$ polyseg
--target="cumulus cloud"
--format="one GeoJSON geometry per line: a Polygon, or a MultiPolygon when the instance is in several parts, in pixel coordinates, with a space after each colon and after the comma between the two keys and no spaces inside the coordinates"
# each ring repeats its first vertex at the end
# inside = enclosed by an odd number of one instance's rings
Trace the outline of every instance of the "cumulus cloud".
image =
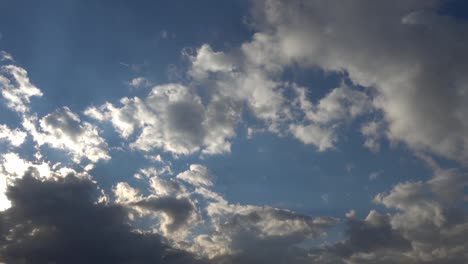
{"type": "Polygon", "coordinates": [[[379,151],[381,147],[380,140],[383,135],[383,132],[384,128],[382,122],[373,121],[369,121],[371,122],[366,123],[361,126],[361,133],[365,138],[364,146],[373,152],[377,152],[379,151]]]}
{"type": "Polygon", "coordinates": [[[129,83],[130,87],[135,88],[133,89],[149,87],[151,86],[151,82],[147,79],[143,77],[139,77],[132,79],[129,83]]]}
{"type": "Polygon", "coordinates": [[[213,96],[219,96],[247,106],[247,110],[266,125],[269,131],[282,135],[290,133],[305,143],[315,145],[321,150],[333,148],[338,139],[336,134],[341,124],[349,123],[356,118],[373,110],[372,103],[366,91],[352,88],[344,84],[333,89],[315,104],[311,102],[310,93],[310,88],[300,87],[296,84],[281,80],[282,73],[291,65],[277,58],[280,47],[275,46],[275,41],[265,34],[257,33],[250,42],[244,43],[240,49],[236,49],[225,52],[219,51],[214,51],[206,44],[199,48],[195,55],[189,56],[191,64],[189,74],[194,77],[196,83],[203,87],[213,96]]]}
{"type": "Polygon", "coordinates": [[[213,177],[205,166],[197,164],[194,164],[190,165],[190,170],[181,173],[177,175],[177,179],[179,179],[187,182],[193,185],[198,186],[212,186],[213,184],[212,179],[213,177]]]}
{"type": "Polygon", "coordinates": [[[200,150],[206,154],[215,154],[229,152],[231,146],[229,139],[235,136],[235,126],[240,117],[235,105],[221,98],[215,100],[207,106],[203,104],[201,99],[191,88],[178,84],[169,84],[155,87],[145,98],[124,98],[120,100],[121,106],[114,106],[110,102],[98,108],[92,107],[85,112],[89,116],[102,121],[110,121],[123,138],[127,138],[140,128],[141,132],[130,146],[145,151],[149,151],[153,149],[160,149],[178,155],[191,154],[200,150]]]}
{"type": "Polygon", "coordinates": [[[40,89],[33,85],[30,81],[26,70],[18,66],[12,65],[6,65],[0,67],[0,84],[1,94],[5,101],[7,106],[14,111],[22,113],[25,113],[29,111],[29,104],[32,97],[40,97],[43,95],[40,89]]]}
{"type": "Polygon", "coordinates": [[[213,51],[210,45],[204,43],[197,51],[196,56],[190,56],[191,62],[192,62],[191,69],[189,73],[192,76],[197,79],[201,79],[206,78],[209,73],[224,72],[230,72],[235,70],[234,58],[229,57],[225,53],[221,52],[217,52],[213,51]]]}
{"type": "MultiPolygon", "coordinates": [[[[462,162],[468,161],[468,126],[465,118],[467,111],[467,79],[464,73],[468,67],[468,53],[463,44],[467,42],[467,27],[465,22],[436,14],[441,1],[424,1],[420,0],[391,2],[364,0],[346,4],[336,1],[330,1],[325,4],[320,1],[293,1],[262,0],[254,2],[256,6],[252,22],[259,31],[254,38],[252,46],[261,46],[264,52],[256,55],[257,60],[263,61],[267,65],[277,65],[282,67],[295,63],[303,67],[317,66],[328,71],[346,72],[353,83],[372,88],[376,93],[373,100],[376,107],[383,112],[385,120],[388,124],[387,135],[391,140],[405,143],[414,149],[427,151],[462,162]]],[[[376,144],[369,141],[368,145],[376,149],[376,144]]]]}
{"type": "MultiPolygon", "coordinates": [[[[262,67],[251,62],[248,58],[248,54],[242,51],[234,50],[231,52],[214,51],[206,44],[199,48],[194,56],[190,56],[191,66],[189,73],[194,77],[196,82],[206,89],[213,98],[223,98],[223,100],[228,100],[237,105],[241,105],[246,104],[251,112],[258,118],[266,123],[271,131],[279,132],[279,127],[282,121],[291,117],[290,110],[287,105],[287,100],[284,95],[284,89],[287,85],[272,78],[269,72],[265,71],[262,67]]],[[[243,110],[238,107],[238,111],[243,110]]]]}
{"type": "Polygon", "coordinates": [[[46,144],[51,147],[64,150],[69,152],[76,163],[79,163],[82,159],[87,159],[92,162],[96,162],[100,160],[109,160],[108,147],[106,142],[99,134],[100,132],[98,128],[90,123],[81,121],[80,117],[75,113],[71,111],[68,107],[62,107],[53,112],[48,114],[39,120],[34,116],[24,118],[23,125],[33,137],[34,141],[40,146],[46,144]]]}
{"type": "Polygon", "coordinates": [[[444,169],[436,165],[433,160],[427,160],[434,173],[433,177],[426,181],[418,181],[399,183],[391,191],[378,194],[374,199],[376,203],[397,211],[393,213],[382,214],[372,210],[364,220],[358,219],[355,213],[348,215],[346,235],[345,240],[321,249],[313,249],[311,254],[326,259],[339,258],[335,263],[465,263],[468,259],[466,252],[468,245],[466,240],[468,221],[468,216],[462,206],[464,190],[468,183],[468,175],[456,169],[444,169]]]}
{"type": "Polygon", "coordinates": [[[198,253],[209,257],[216,263],[263,263],[282,262],[295,263],[301,259],[305,253],[297,247],[301,243],[308,240],[317,238],[325,234],[326,229],[336,224],[338,220],[330,217],[313,217],[296,213],[288,210],[265,206],[231,204],[219,194],[208,189],[201,187],[195,191],[210,201],[205,209],[212,225],[210,233],[198,235],[195,239],[191,250],[198,253]]]}
{"type": "Polygon", "coordinates": [[[0,141],[2,140],[6,141],[11,145],[15,147],[17,147],[23,144],[27,136],[26,132],[23,131],[17,128],[16,129],[12,129],[7,126],[8,125],[0,124],[0,141]]]}

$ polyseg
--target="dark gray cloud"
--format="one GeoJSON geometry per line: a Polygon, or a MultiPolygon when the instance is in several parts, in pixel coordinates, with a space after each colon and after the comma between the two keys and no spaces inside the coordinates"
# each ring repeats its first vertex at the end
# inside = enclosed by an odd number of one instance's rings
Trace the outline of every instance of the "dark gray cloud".
{"type": "Polygon", "coordinates": [[[96,186],[90,181],[77,178],[71,175],[64,178],[45,181],[38,180],[29,175],[27,175],[8,188],[7,195],[13,206],[0,214],[1,223],[0,230],[1,234],[0,260],[9,263],[200,263],[188,253],[169,247],[159,235],[134,231],[127,223],[127,211],[122,206],[95,203],[96,186]]]}
{"type": "Polygon", "coordinates": [[[353,217],[347,220],[347,228],[345,233],[347,237],[346,241],[338,243],[333,246],[333,250],[340,256],[347,257],[360,252],[368,253],[383,249],[391,249],[405,251],[411,251],[411,243],[406,239],[397,231],[393,229],[390,223],[390,215],[382,215],[372,210],[365,220],[358,219],[353,217]]]}

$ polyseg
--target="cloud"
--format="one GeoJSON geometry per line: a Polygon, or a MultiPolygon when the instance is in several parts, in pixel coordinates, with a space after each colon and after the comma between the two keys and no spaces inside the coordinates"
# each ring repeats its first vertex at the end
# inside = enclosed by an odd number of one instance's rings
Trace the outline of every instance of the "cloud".
{"type": "Polygon", "coordinates": [[[321,249],[312,249],[313,253],[317,256],[339,258],[346,263],[465,263],[468,259],[466,252],[468,245],[466,238],[468,228],[468,217],[463,207],[464,188],[468,185],[468,175],[456,169],[443,169],[436,165],[433,160],[427,160],[434,173],[433,177],[426,181],[419,181],[399,183],[391,191],[378,194],[373,201],[379,204],[396,211],[392,213],[382,214],[372,210],[364,220],[358,219],[355,214],[350,214],[347,221],[347,228],[345,240],[321,249]]]}
{"type": "Polygon", "coordinates": [[[371,122],[366,123],[361,126],[361,133],[365,138],[364,146],[373,152],[379,152],[381,147],[380,140],[380,138],[383,136],[383,132],[384,128],[382,122],[373,121],[369,121],[371,122]]]}
{"type": "Polygon", "coordinates": [[[213,184],[212,179],[213,177],[205,166],[197,164],[194,164],[190,165],[190,170],[178,174],[176,178],[196,186],[212,186],[213,184]]]}
{"type": "Polygon", "coordinates": [[[110,121],[125,140],[137,130],[141,128],[141,132],[131,146],[139,150],[148,151],[159,149],[178,155],[187,155],[201,150],[205,154],[216,154],[229,152],[231,144],[228,140],[236,135],[235,127],[240,117],[236,109],[238,106],[221,98],[213,100],[208,106],[203,105],[201,98],[190,88],[179,84],[169,84],[160,86],[155,86],[146,98],[124,98],[120,101],[122,106],[115,106],[109,103],[98,108],[92,107],[86,110],[87,115],[101,121],[110,121]]]}
{"type": "Polygon", "coordinates": [[[3,51],[0,51],[0,61],[7,61],[14,62],[14,60],[13,56],[9,53],[5,51],[1,50],[3,51]]]}
{"type": "Polygon", "coordinates": [[[11,146],[17,147],[23,144],[27,136],[26,132],[22,131],[21,130],[17,128],[13,130],[14,129],[10,129],[7,125],[1,124],[0,125],[0,140],[4,140],[8,142],[11,146]]]}
{"type": "Polygon", "coordinates": [[[0,214],[2,221],[1,237],[0,260],[9,263],[105,263],[202,263],[188,253],[172,248],[164,242],[163,238],[156,234],[141,232],[132,229],[127,223],[127,214],[126,209],[118,205],[95,203],[95,186],[91,181],[77,178],[71,175],[60,179],[41,181],[30,176],[26,175],[13,186],[9,187],[7,194],[12,203],[12,207],[6,211],[0,214]]]}
{"type": "MultiPolygon", "coordinates": [[[[213,98],[217,98],[232,102],[233,104],[240,105],[246,104],[254,116],[267,123],[271,131],[279,132],[279,127],[282,120],[289,118],[291,114],[287,106],[287,101],[283,94],[285,84],[272,79],[268,72],[267,72],[258,65],[251,63],[246,53],[241,50],[234,50],[229,53],[220,51],[213,51],[211,47],[206,44],[199,48],[194,56],[188,56],[191,62],[191,66],[189,70],[189,75],[193,76],[197,84],[204,88],[213,98]]],[[[242,109],[238,107],[237,110],[239,113],[242,109]]]]}
{"type": "Polygon", "coordinates": [[[211,46],[204,44],[197,51],[195,56],[190,57],[191,61],[191,69],[189,73],[192,76],[197,79],[202,79],[207,77],[209,73],[224,72],[230,72],[235,70],[235,65],[234,58],[229,57],[225,53],[221,52],[216,52],[212,50],[211,46]]]}
{"type": "Polygon", "coordinates": [[[26,174],[27,174],[38,179],[47,179],[65,177],[70,174],[83,178],[90,178],[86,170],[78,172],[74,169],[64,166],[59,163],[52,164],[48,161],[38,160],[30,161],[23,158],[18,154],[13,152],[8,152],[0,155],[0,211],[7,209],[11,206],[11,203],[6,196],[7,187],[13,184],[15,180],[22,178],[26,174]]]}
{"type": "Polygon", "coordinates": [[[130,87],[131,87],[135,89],[140,88],[144,88],[152,86],[151,82],[147,79],[143,77],[139,77],[132,79],[129,83],[130,87]]]}
{"type": "Polygon", "coordinates": [[[404,252],[411,250],[411,243],[403,237],[400,233],[392,229],[390,222],[390,215],[383,215],[375,211],[371,211],[365,219],[361,220],[354,217],[348,218],[346,234],[347,238],[346,242],[340,242],[333,246],[337,254],[346,257],[360,253],[366,253],[378,251],[383,249],[387,250],[391,249],[400,250],[404,252]]]}
{"type": "Polygon", "coordinates": [[[192,228],[198,224],[200,217],[196,206],[196,202],[191,199],[187,189],[176,180],[172,179],[161,179],[156,176],[151,178],[149,182],[152,194],[145,196],[139,193],[140,191],[130,186],[128,183],[120,182],[114,187],[113,192],[116,198],[116,202],[136,211],[139,217],[158,217],[161,221],[155,224],[157,230],[158,230],[167,237],[176,241],[184,241],[192,228]]]}
{"type": "Polygon", "coordinates": [[[195,83],[207,90],[208,94],[229,98],[238,104],[246,105],[248,110],[257,118],[265,124],[269,131],[280,135],[291,134],[305,143],[316,145],[321,151],[333,148],[338,139],[336,134],[341,124],[349,123],[358,117],[373,110],[372,102],[366,92],[352,88],[344,84],[333,89],[315,104],[311,103],[309,89],[286,81],[282,81],[282,75],[289,65],[278,59],[278,51],[274,41],[264,34],[259,33],[254,35],[253,40],[242,45],[240,49],[234,49],[226,52],[214,51],[206,44],[198,49],[195,55],[188,55],[191,63],[189,74],[194,78],[195,83]]]}
{"type": "Polygon", "coordinates": [[[145,210],[156,212],[163,212],[165,218],[162,223],[160,229],[164,235],[180,240],[186,237],[189,227],[186,225],[192,225],[196,224],[198,217],[195,207],[191,200],[185,197],[180,198],[169,196],[163,197],[150,197],[133,203],[133,205],[145,210]]]}
{"type": "Polygon", "coordinates": [[[7,107],[8,107],[14,111],[22,113],[25,113],[29,111],[29,105],[31,97],[40,97],[43,95],[40,89],[33,85],[30,81],[26,70],[20,67],[13,65],[6,65],[0,67],[0,84],[1,94],[6,102],[7,107]]]}
{"type": "Polygon", "coordinates": [[[320,1],[295,1],[260,0],[254,2],[256,6],[253,12],[253,23],[259,31],[255,36],[251,46],[260,46],[264,51],[255,57],[266,64],[284,67],[294,63],[302,68],[319,67],[327,71],[346,72],[350,79],[355,84],[372,88],[375,93],[373,103],[381,111],[388,126],[385,134],[393,141],[405,143],[414,149],[431,152],[444,157],[464,162],[468,159],[468,124],[465,117],[468,110],[466,102],[468,100],[466,70],[468,68],[467,51],[463,44],[467,42],[467,28],[466,22],[438,15],[437,11],[442,1],[429,1],[419,0],[391,2],[362,0],[357,3],[344,4],[338,1],[330,1],[325,4],[320,1]]]}
{"type": "Polygon", "coordinates": [[[329,217],[313,217],[296,213],[288,210],[265,206],[230,204],[220,195],[210,190],[203,188],[197,188],[196,192],[210,201],[205,209],[212,225],[210,233],[198,235],[195,239],[191,250],[200,254],[210,257],[214,263],[273,263],[279,260],[291,263],[307,263],[299,261],[306,253],[296,246],[310,239],[315,239],[325,234],[325,230],[337,223],[337,219],[329,217]]]}
{"type": "Polygon", "coordinates": [[[298,260],[291,263],[306,263],[302,258],[309,260],[306,250],[299,247],[301,243],[324,236],[327,229],[337,224],[339,220],[331,217],[314,217],[297,213],[289,210],[265,206],[231,204],[220,194],[209,189],[211,185],[203,183],[208,175],[208,169],[201,165],[194,164],[186,171],[173,178],[166,178],[159,176],[150,177],[148,182],[149,194],[142,189],[137,189],[126,183],[118,183],[114,188],[115,201],[124,206],[133,214],[132,221],[136,221],[139,217],[152,224],[155,230],[162,234],[180,248],[191,252],[203,258],[209,258],[210,263],[268,263],[278,258],[286,260],[298,260]]]}
{"type": "Polygon", "coordinates": [[[68,107],[64,107],[58,109],[53,112],[48,114],[39,120],[34,116],[24,118],[23,125],[33,137],[34,141],[40,146],[46,144],[51,147],[67,151],[72,155],[74,162],[79,163],[81,160],[86,159],[92,162],[96,162],[100,160],[109,160],[108,147],[106,142],[99,134],[100,132],[96,126],[90,123],[81,121],[80,117],[75,113],[71,111],[68,107]]]}
{"type": "Polygon", "coordinates": [[[370,181],[374,181],[378,179],[382,176],[383,171],[379,170],[381,171],[374,171],[369,174],[369,179],[370,181]]]}

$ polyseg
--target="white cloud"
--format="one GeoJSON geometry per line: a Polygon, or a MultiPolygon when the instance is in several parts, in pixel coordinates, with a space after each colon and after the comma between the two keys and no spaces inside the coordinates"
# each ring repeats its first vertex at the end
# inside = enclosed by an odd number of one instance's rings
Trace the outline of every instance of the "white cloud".
{"type": "Polygon", "coordinates": [[[292,86],[297,95],[295,104],[301,110],[305,120],[302,123],[290,125],[290,132],[297,138],[306,144],[312,144],[318,147],[319,151],[323,151],[334,147],[338,140],[337,131],[342,124],[349,123],[359,116],[369,112],[372,110],[369,97],[364,92],[352,89],[342,83],[342,86],[333,89],[319,101],[316,105],[312,104],[308,98],[308,92],[306,88],[302,87],[292,86]]]}
{"type": "MultiPolygon", "coordinates": [[[[466,60],[467,50],[461,43],[467,43],[468,29],[466,23],[437,15],[435,11],[439,7],[440,1],[400,1],[394,4],[381,1],[376,4],[366,0],[346,4],[336,1],[330,1],[324,4],[320,1],[290,1],[267,0],[256,2],[253,23],[259,30],[251,45],[260,45],[268,56],[256,55],[267,65],[277,65],[282,66],[294,64],[304,68],[318,66],[325,70],[341,72],[345,71],[354,84],[374,88],[374,105],[383,112],[388,128],[385,134],[393,141],[404,142],[414,149],[427,151],[462,162],[468,161],[468,124],[465,117],[468,112],[467,103],[468,99],[466,71],[468,65],[466,60]]],[[[377,143],[371,141],[366,145],[377,150],[377,143]]]]}
{"type": "Polygon", "coordinates": [[[10,129],[7,125],[1,124],[0,125],[0,140],[4,140],[8,141],[11,145],[17,147],[23,144],[27,136],[26,132],[22,131],[17,128],[13,130],[14,129],[10,129]]]}
{"type": "Polygon", "coordinates": [[[204,43],[197,51],[195,57],[189,57],[192,63],[191,68],[189,74],[195,78],[198,79],[206,78],[210,72],[216,73],[217,72],[232,72],[235,68],[234,60],[222,52],[214,52],[210,46],[204,43]]]}
{"type": "Polygon", "coordinates": [[[178,174],[176,178],[196,186],[212,186],[213,184],[212,180],[213,176],[210,173],[206,167],[198,164],[193,164],[191,165],[190,166],[190,170],[178,174]]]}
{"type": "Polygon", "coordinates": [[[116,202],[125,204],[129,203],[136,202],[142,199],[141,195],[140,195],[138,190],[130,186],[128,183],[124,182],[118,182],[113,189],[114,196],[116,197],[116,202]]]}
{"type": "Polygon", "coordinates": [[[282,135],[289,131],[300,140],[307,144],[314,144],[321,150],[332,148],[337,140],[336,131],[341,123],[349,123],[357,117],[372,110],[371,100],[365,92],[343,85],[334,89],[319,101],[318,105],[313,105],[307,97],[307,89],[290,83],[279,81],[282,72],[287,66],[272,49],[276,49],[265,34],[256,34],[251,42],[244,43],[240,50],[234,50],[228,53],[212,50],[207,44],[201,47],[196,55],[190,57],[192,63],[190,73],[200,85],[206,88],[211,96],[220,96],[224,98],[229,98],[238,104],[246,104],[253,115],[265,123],[269,131],[282,135]],[[285,94],[295,90],[296,94],[290,100],[285,94]],[[304,116],[304,120],[299,121],[297,115],[304,116]]]}
{"type": "Polygon", "coordinates": [[[87,159],[92,162],[96,162],[100,160],[109,160],[108,147],[106,142],[99,134],[98,128],[90,123],[81,121],[78,115],[74,113],[67,107],[63,107],[45,116],[38,121],[36,117],[25,117],[23,121],[23,125],[31,134],[39,146],[46,144],[51,147],[67,151],[72,155],[74,162],[79,163],[82,159],[87,159]]]}
{"type": "Polygon", "coordinates": [[[129,83],[130,87],[135,88],[141,88],[148,87],[152,86],[151,82],[147,79],[143,77],[139,77],[132,79],[129,83]]]}
{"type": "Polygon", "coordinates": [[[380,145],[380,140],[383,135],[384,128],[382,122],[372,121],[369,122],[364,124],[363,124],[361,128],[361,133],[365,138],[364,146],[373,152],[377,152],[380,151],[381,143],[380,145]]]}
{"type": "Polygon", "coordinates": [[[404,237],[410,241],[413,247],[412,252],[405,254],[418,263],[424,261],[438,263],[447,263],[466,262],[467,257],[465,253],[468,248],[465,239],[459,240],[468,234],[468,224],[465,212],[460,207],[463,202],[464,190],[468,184],[468,173],[454,169],[442,169],[431,160],[427,160],[435,175],[428,181],[409,182],[397,184],[390,192],[377,195],[374,201],[389,208],[394,208],[399,211],[391,216],[390,223],[395,230],[402,233],[404,237]]]}
{"type": "Polygon", "coordinates": [[[3,97],[6,101],[7,106],[13,110],[17,112],[24,113],[29,111],[30,98],[35,96],[40,97],[44,94],[35,86],[31,83],[28,77],[26,70],[20,67],[12,65],[7,65],[5,66],[1,66],[0,71],[0,85],[1,93],[3,97]]]}
{"type": "Polygon", "coordinates": [[[202,150],[204,154],[217,154],[231,151],[229,139],[235,136],[235,126],[239,119],[239,115],[235,105],[221,99],[214,99],[206,108],[202,103],[201,98],[193,92],[191,88],[177,84],[169,84],[154,87],[146,98],[122,98],[120,107],[108,103],[98,108],[93,107],[86,110],[86,114],[98,120],[107,120],[111,122],[123,138],[127,138],[134,133],[136,129],[141,129],[141,132],[131,146],[144,151],[149,151],[153,149],[160,149],[177,155],[181,154],[186,155],[202,150]]]}
{"type": "MultiPolygon", "coordinates": [[[[207,210],[212,222],[214,232],[210,235],[200,235],[195,238],[195,244],[191,249],[211,258],[227,258],[239,256],[247,256],[262,261],[273,260],[277,257],[284,257],[288,255],[288,251],[308,239],[313,239],[324,235],[327,228],[332,226],[337,223],[336,219],[325,217],[312,217],[295,213],[291,211],[266,206],[238,205],[230,204],[219,197],[216,201],[208,205],[207,210]]],[[[289,256],[293,260],[296,256],[289,256]]],[[[212,193],[208,196],[214,197],[212,193]]]]}
{"type": "Polygon", "coordinates": [[[291,125],[290,130],[294,136],[306,144],[312,144],[318,147],[319,151],[324,151],[333,147],[336,141],[337,141],[335,131],[331,128],[323,127],[319,125],[312,124],[308,125],[291,125]]]}

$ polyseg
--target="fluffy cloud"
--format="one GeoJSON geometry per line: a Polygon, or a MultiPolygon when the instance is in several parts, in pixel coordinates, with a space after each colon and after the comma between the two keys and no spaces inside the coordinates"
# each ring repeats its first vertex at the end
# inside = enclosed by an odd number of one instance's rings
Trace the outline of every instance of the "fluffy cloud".
{"type": "Polygon", "coordinates": [[[388,124],[387,136],[392,140],[406,143],[414,149],[432,152],[445,157],[465,162],[468,158],[468,124],[465,117],[468,110],[466,102],[468,99],[466,74],[468,53],[463,44],[467,42],[467,27],[465,22],[438,15],[437,10],[442,1],[429,1],[419,0],[391,2],[362,0],[355,3],[343,3],[336,1],[330,1],[325,4],[320,1],[298,1],[258,0],[254,11],[253,22],[259,31],[250,46],[259,47],[265,52],[256,53],[255,59],[267,65],[276,65],[282,67],[295,63],[304,67],[318,66],[329,71],[345,71],[354,84],[371,87],[375,90],[374,105],[383,112],[385,120],[388,124]]]}
{"type": "Polygon", "coordinates": [[[181,173],[177,175],[177,179],[179,179],[187,182],[193,185],[198,186],[211,186],[213,185],[212,180],[213,177],[205,166],[197,164],[194,164],[190,165],[190,170],[181,173]]]}
{"type": "Polygon", "coordinates": [[[224,72],[230,72],[235,70],[235,66],[234,59],[226,55],[222,52],[216,52],[207,44],[203,44],[197,51],[196,56],[190,57],[192,64],[189,74],[197,79],[202,79],[207,77],[209,73],[224,72]]]}
{"type": "Polygon", "coordinates": [[[20,67],[13,65],[8,65],[0,67],[0,86],[1,94],[6,102],[7,106],[16,112],[25,113],[29,111],[29,104],[32,97],[40,97],[43,95],[40,89],[33,85],[30,81],[26,70],[20,67]]]}
{"type": "Polygon", "coordinates": [[[154,87],[146,98],[122,98],[120,107],[108,103],[98,108],[92,107],[87,110],[86,114],[98,120],[111,122],[123,138],[127,138],[139,128],[141,132],[131,146],[144,151],[149,151],[156,148],[175,154],[190,154],[200,150],[206,154],[216,154],[230,151],[230,143],[228,139],[236,135],[234,127],[240,118],[236,106],[221,98],[212,101],[208,106],[204,106],[200,97],[193,92],[191,88],[177,84],[168,84],[154,87]]]}
{"type": "Polygon", "coordinates": [[[25,117],[23,121],[23,125],[31,134],[39,146],[46,144],[51,147],[68,151],[72,156],[74,161],[78,163],[83,159],[87,159],[92,162],[96,162],[100,160],[109,160],[108,147],[104,139],[99,135],[99,131],[97,127],[87,122],[83,122],[76,113],[72,112],[68,107],[63,107],[45,116],[38,121],[35,116],[29,117],[25,117]]]}
{"type": "Polygon", "coordinates": [[[313,254],[325,258],[337,258],[346,263],[464,263],[468,261],[467,249],[468,245],[466,239],[468,228],[468,216],[462,208],[464,189],[468,184],[468,175],[456,169],[444,169],[439,167],[431,160],[426,157],[427,161],[434,172],[433,176],[430,180],[400,183],[395,186],[391,191],[378,194],[373,201],[397,212],[384,215],[372,210],[364,220],[357,219],[356,214],[349,214],[345,241],[320,249],[314,249],[313,254]]]}
{"type": "Polygon", "coordinates": [[[269,131],[282,135],[290,132],[304,143],[316,145],[321,150],[325,150],[333,147],[338,139],[336,133],[341,124],[350,122],[359,116],[368,113],[373,109],[370,98],[365,91],[352,88],[344,84],[332,90],[315,104],[311,103],[309,89],[281,80],[281,75],[289,65],[276,57],[278,52],[274,41],[264,34],[255,34],[252,41],[244,43],[240,49],[227,52],[215,51],[205,44],[193,56],[189,56],[191,63],[189,72],[200,86],[205,87],[212,96],[221,96],[247,106],[251,113],[266,124],[269,131]]]}
{"type": "Polygon", "coordinates": [[[380,143],[380,139],[382,136],[384,128],[382,122],[372,121],[369,122],[364,124],[361,128],[361,133],[365,138],[364,146],[370,150],[374,152],[378,152],[380,149],[381,144],[380,143]]]}
{"type": "Polygon", "coordinates": [[[27,136],[26,132],[22,131],[17,128],[13,130],[14,129],[10,129],[7,125],[1,124],[0,125],[0,140],[4,140],[10,143],[12,146],[17,147],[23,144],[27,136]]]}
{"type": "Polygon", "coordinates": [[[218,51],[214,51],[206,44],[199,48],[195,56],[190,56],[191,66],[189,73],[194,77],[197,84],[205,88],[213,98],[221,98],[228,100],[237,105],[241,105],[246,104],[254,116],[267,123],[271,131],[279,132],[279,127],[282,121],[291,117],[290,110],[287,105],[287,100],[284,95],[284,89],[286,85],[273,79],[270,73],[264,70],[261,66],[250,62],[247,55],[244,52],[235,50],[230,53],[218,51]]]}
{"type": "Polygon", "coordinates": [[[313,144],[321,151],[333,148],[338,139],[337,130],[342,124],[349,123],[357,117],[373,110],[369,98],[365,92],[353,89],[342,83],[342,86],[333,89],[316,104],[311,103],[308,97],[309,92],[306,88],[294,86],[297,97],[295,103],[302,113],[304,117],[304,121],[299,124],[295,123],[290,125],[290,131],[294,136],[306,144],[313,144]]]}
{"type": "Polygon", "coordinates": [[[211,233],[198,235],[195,240],[191,250],[198,253],[209,257],[216,263],[270,263],[274,262],[305,263],[299,261],[307,254],[296,246],[308,240],[317,238],[325,234],[325,230],[337,223],[337,219],[326,217],[313,217],[296,213],[288,210],[265,206],[261,206],[230,204],[220,195],[210,190],[203,188],[199,188],[195,191],[210,201],[205,209],[212,224],[211,233]]]}
{"type": "Polygon", "coordinates": [[[133,79],[129,82],[129,86],[135,89],[140,88],[149,87],[151,86],[151,82],[150,81],[143,77],[138,77],[133,79]]]}

